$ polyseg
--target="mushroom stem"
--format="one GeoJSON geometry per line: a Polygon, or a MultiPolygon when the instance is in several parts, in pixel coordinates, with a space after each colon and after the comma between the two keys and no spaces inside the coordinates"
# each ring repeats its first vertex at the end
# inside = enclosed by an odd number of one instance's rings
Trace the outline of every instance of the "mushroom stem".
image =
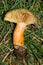
{"type": "Polygon", "coordinates": [[[20,46],[24,47],[24,32],[26,25],[26,23],[18,23],[16,26],[15,30],[14,31],[13,38],[14,46],[16,49],[19,45],[20,46]]]}

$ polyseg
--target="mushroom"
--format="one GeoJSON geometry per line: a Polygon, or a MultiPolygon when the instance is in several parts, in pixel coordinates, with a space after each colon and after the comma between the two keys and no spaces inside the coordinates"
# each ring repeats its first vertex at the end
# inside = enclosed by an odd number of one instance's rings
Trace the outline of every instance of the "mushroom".
{"type": "Polygon", "coordinates": [[[17,24],[14,30],[13,36],[13,40],[14,48],[18,48],[20,46],[24,48],[25,47],[24,42],[24,31],[27,25],[34,24],[38,25],[37,24],[37,18],[29,11],[25,9],[17,9],[10,11],[5,15],[4,20],[5,21],[9,21],[17,24]]]}

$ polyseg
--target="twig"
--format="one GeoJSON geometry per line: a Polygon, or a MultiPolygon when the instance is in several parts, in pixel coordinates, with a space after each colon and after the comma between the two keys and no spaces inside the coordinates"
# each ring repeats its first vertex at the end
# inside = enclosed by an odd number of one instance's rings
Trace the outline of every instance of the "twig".
{"type": "Polygon", "coordinates": [[[7,58],[10,53],[9,51],[2,61],[3,62],[4,62],[6,58],[7,58]]]}
{"type": "Polygon", "coordinates": [[[7,45],[3,45],[10,51],[11,51],[15,49],[10,49],[7,45]]]}
{"type": "MultiPolygon", "coordinates": [[[[6,59],[11,52],[11,51],[7,53],[7,55],[4,57],[4,59],[1,61],[4,62],[6,59]]],[[[13,50],[12,50],[13,51],[13,50]]]]}
{"type": "Polygon", "coordinates": [[[3,40],[4,42],[6,38],[9,33],[10,33],[11,29],[9,29],[9,30],[0,43],[1,46],[3,44],[3,40]]]}

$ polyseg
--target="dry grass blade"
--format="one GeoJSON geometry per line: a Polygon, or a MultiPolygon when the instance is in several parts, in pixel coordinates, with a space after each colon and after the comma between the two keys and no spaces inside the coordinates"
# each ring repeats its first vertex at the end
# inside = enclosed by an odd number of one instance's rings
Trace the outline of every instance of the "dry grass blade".
{"type": "Polygon", "coordinates": [[[1,46],[3,44],[3,40],[4,42],[6,38],[9,33],[11,33],[11,29],[9,29],[9,30],[4,37],[0,43],[1,46]]]}
{"type": "Polygon", "coordinates": [[[13,50],[7,53],[2,61],[3,63],[9,55],[14,49],[13,50]]]}

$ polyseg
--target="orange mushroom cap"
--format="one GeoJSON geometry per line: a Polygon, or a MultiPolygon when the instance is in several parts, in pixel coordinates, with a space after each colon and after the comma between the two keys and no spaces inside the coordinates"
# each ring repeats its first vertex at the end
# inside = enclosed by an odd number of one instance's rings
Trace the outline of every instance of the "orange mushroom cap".
{"type": "Polygon", "coordinates": [[[10,11],[5,15],[4,20],[5,21],[9,21],[14,23],[18,23],[23,22],[27,24],[27,25],[30,24],[35,24],[33,23],[37,24],[37,18],[29,11],[25,9],[17,9],[10,11]]]}

